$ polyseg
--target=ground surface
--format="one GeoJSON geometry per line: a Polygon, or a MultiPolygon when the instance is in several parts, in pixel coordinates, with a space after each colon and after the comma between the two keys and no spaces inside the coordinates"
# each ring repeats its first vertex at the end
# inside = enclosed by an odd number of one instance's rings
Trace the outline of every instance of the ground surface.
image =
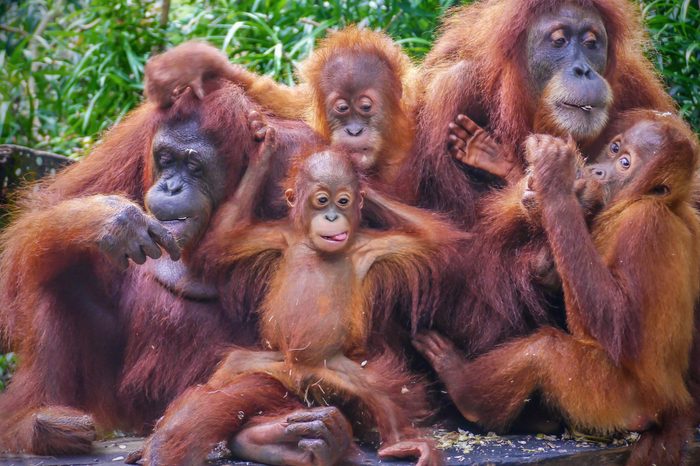
{"type": "MultiPolygon", "coordinates": [[[[564,440],[559,436],[488,436],[474,435],[465,431],[437,432],[438,443],[444,448],[445,465],[477,465],[481,466],[532,465],[564,465],[591,466],[622,465],[627,456],[629,449],[628,442],[624,440],[609,444],[569,439],[564,440]]],[[[65,465],[121,465],[128,453],[139,448],[143,439],[123,438],[109,441],[96,442],[93,453],[89,455],[69,457],[44,457],[28,456],[0,457],[0,465],[54,466],[65,465]]],[[[414,464],[409,462],[379,461],[373,452],[365,449],[366,459],[365,464],[383,464],[399,466],[414,464]]],[[[690,465],[700,465],[700,444],[696,441],[690,449],[690,465]]],[[[251,465],[252,463],[237,462],[230,460],[221,459],[208,463],[212,465],[251,465]]]]}

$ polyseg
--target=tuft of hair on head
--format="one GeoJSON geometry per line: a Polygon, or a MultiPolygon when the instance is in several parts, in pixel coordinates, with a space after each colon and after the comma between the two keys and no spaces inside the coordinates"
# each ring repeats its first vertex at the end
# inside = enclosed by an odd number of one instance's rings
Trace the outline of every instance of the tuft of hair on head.
{"type": "Polygon", "coordinates": [[[646,164],[642,173],[636,175],[626,192],[642,195],[650,193],[663,193],[668,202],[674,202],[680,200],[689,200],[694,187],[694,182],[700,159],[700,145],[697,136],[687,123],[679,116],[671,112],[661,112],[649,109],[636,109],[620,113],[616,118],[614,124],[615,134],[622,134],[640,122],[652,122],[654,130],[658,130],[662,139],[661,145],[655,154],[646,164]]]}
{"type": "Polygon", "coordinates": [[[344,167],[356,177],[358,186],[364,186],[367,182],[367,177],[359,167],[349,153],[341,149],[325,146],[317,147],[310,151],[298,154],[293,157],[286,177],[282,182],[283,189],[297,189],[297,184],[301,178],[302,180],[308,171],[308,164],[310,160],[319,154],[328,154],[340,161],[344,167]]]}
{"type": "Polygon", "coordinates": [[[683,151],[693,155],[694,164],[696,169],[699,161],[700,143],[697,136],[691,127],[677,113],[665,111],[659,111],[651,109],[635,109],[622,112],[616,116],[615,120],[611,125],[613,129],[612,133],[619,134],[627,130],[633,125],[641,121],[649,121],[657,123],[664,128],[665,147],[668,148],[668,152],[672,153],[683,151]]]}
{"type": "Polygon", "coordinates": [[[392,75],[397,77],[401,83],[405,79],[412,65],[410,60],[400,47],[386,33],[351,25],[343,29],[332,33],[320,42],[318,47],[310,57],[302,63],[298,71],[301,79],[311,84],[314,88],[318,89],[320,77],[325,66],[340,53],[346,52],[350,55],[370,55],[375,56],[385,63],[392,75]]]}

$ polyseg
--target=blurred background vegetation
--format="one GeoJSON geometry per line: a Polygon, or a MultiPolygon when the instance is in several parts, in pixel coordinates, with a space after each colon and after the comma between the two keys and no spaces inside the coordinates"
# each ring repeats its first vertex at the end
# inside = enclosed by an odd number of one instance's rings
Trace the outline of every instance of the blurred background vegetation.
{"type": "MultiPolygon", "coordinates": [[[[104,131],[141,101],[144,62],[153,53],[192,38],[202,38],[222,48],[232,59],[288,83],[292,83],[295,64],[309,54],[316,39],[323,36],[327,29],[357,23],[384,30],[401,43],[413,58],[420,59],[430,48],[438,18],[450,7],[463,2],[458,0],[173,0],[169,2],[142,0],[20,0],[0,3],[0,143],[14,143],[52,151],[75,158],[83,156],[104,131]]],[[[700,129],[700,11],[696,0],[636,0],[643,12],[654,46],[648,53],[665,79],[671,94],[677,101],[683,114],[696,129],[700,129]]],[[[0,354],[0,389],[6,380],[12,358],[0,354]]]]}
{"type": "MultiPolygon", "coordinates": [[[[232,59],[288,83],[292,82],[294,65],[309,54],[316,39],[329,29],[356,22],[385,30],[402,44],[417,60],[429,50],[437,20],[447,8],[461,2],[457,0],[206,0],[172,0],[167,18],[163,20],[163,2],[148,0],[20,0],[0,4],[0,142],[23,144],[74,157],[81,157],[107,128],[141,101],[143,64],[152,53],[191,38],[203,38],[222,48],[232,59]]],[[[696,129],[700,129],[700,11],[696,0],[639,1],[655,47],[649,52],[684,114],[696,129]]]]}

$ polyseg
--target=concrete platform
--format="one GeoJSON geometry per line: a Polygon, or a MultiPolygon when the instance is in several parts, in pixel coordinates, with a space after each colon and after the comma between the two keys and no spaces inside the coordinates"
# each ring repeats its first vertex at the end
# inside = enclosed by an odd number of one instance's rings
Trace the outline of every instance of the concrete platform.
{"type": "MultiPolygon", "coordinates": [[[[559,436],[534,435],[514,436],[477,435],[463,430],[458,431],[436,431],[435,436],[443,451],[446,465],[476,465],[480,466],[535,465],[562,466],[566,465],[587,466],[600,466],[623,465],[628,455],[633,438],[621,439],[608,444],[587,439],[575,439],[559,436]]],[[[90,455],[62,457],[14,456],[0,456],[0,466],[12,466],[115,465],[121,465],[128,454],[142,446],[143,438],[121,438],[95,443],[93,451],[90,455]]],[[[399,466],[411,465],[413,462],[397,461],[379,461],[375,452],[368,448],[364,448],[366,457],[364,464],[383,464],[399,466]]],[[[700,438],[697,437],[689,452],[689,465],[700,465],[700,438]]],[[[256,463],[241,462],[223,458],[209,461],[209,465],[251,465],[256,463]]]]}

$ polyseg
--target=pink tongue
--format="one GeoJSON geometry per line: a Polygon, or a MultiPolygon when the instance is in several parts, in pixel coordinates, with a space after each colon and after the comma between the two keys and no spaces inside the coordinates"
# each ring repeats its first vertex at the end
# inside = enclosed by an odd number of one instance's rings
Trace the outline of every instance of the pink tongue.
{"type": "Polygon", "coordinates": [[[344,232],[331,237],[330,238],[331,240],[336,241],[344,241],[347,237],[347,232],[344,232]]]}

